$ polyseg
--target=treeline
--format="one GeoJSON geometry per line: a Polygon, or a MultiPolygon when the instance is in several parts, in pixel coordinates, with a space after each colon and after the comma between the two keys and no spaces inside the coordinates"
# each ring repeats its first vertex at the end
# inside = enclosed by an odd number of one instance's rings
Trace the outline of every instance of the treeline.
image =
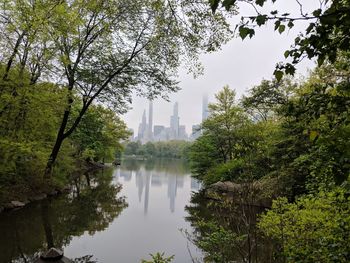
{"type": "MultiPolygon", "coordinates": [[[[202,136],[197,139],[191,147],[190,157],[194,174],[207,185],[220,181],[229,181],[242,184],[263,185],[263,193],[271,197],[280,196],[274,202],[271,209],[260,218],[258,225],[261,231],[279,244],[279,254],[281,262],[350,262],[350,238],[348,234],[350,229],[350,89],[350,53],[341,53],[335,63],[327,63],[317,68],[304,80],[285,79],[279,82],[275,80],[263,80],[259,85],[254,87],[239,102],[235,98],[235,92],[226,86],[216,96],[216,102],[209,105],[210,116],[202,125],[202,136]]],[[[235,236],[229,231],[222,235],[244,240],[245,236],[235,236]]],[[[210,244],[215,245],[215,240],[209,238],[210,244]]]]}
{"type": "Polygon", "coordinates": [[[179,141],[173,140],[175,141],[153,142],[148,142],[142,145],[140,141],[134,142],[130,142],[125,145],[124,154],[127,156],[156,157],[163,158],[176,158],[187,159],[189,152],[189,148],[192,143],[184,141],[179,141]]]}
{"type": "MultiPolygon", "coordinates": [[[[25,198],[33,192],[39,192],[48,187],[43,184],[42,179],[50,152],[55,142],[62,115],[65,110],[65,101],[66,91],[60,86],[49,82],[35,83],[30,83],[30,79],[24,71],[21,78],[16,74],[20,74],[19,70],[12,70],[8,77],[12,79],[11,82],[0,79],[1,94],[0,101],[0,203],[7,201],[25,198]]],[[[120,140],[127,138],[128,134],[125,123],[112,111],[100,105],[92,105],[82,119],[80,124],[75,131],[64,143],[53,172],[56,186],[63,185],[71,174],[76,170],[82,168],[86,162],[96,162],[104,160],[114,160],[115,152],[121,150],[120,140]]],[[[79,103],[73,103],[72,114],[77,116],[79,103]]],[[[4,74],[5,66],[0,66],[0,75],[4,74]]]]}
{"type": "Polygon", "coordinates": [[[171,92],[178,91],[177,70],[183,58],[189,60],[188,66],[195,72],[201,69],[197,62],[201,51],[215,51],[230,38],[231,31],[222,12],[212,13],[207,3],[174,1],[171,5],[167,2],[157,1],[104,1],[100,0],[72,1],[5,1],[0,1],[1,6],[0,13],[0,90],[1,146],[0,151],[1,161],[1,192],[6,192],[9,186],[13,188],[21,185],[28,189],[41,191],[43,187],[37,187],[39,182],[49,187],[62,180],[61,175],[72,166],[72,161],[79,157],[98,160],[108,157],[120,138],[124,138],[125,126],[113,113],[96,105],[104,105],[120,115],[128,110],[133,94],[155,98],[159,96],[166,97],[171,92]],[[191,18],[201,16],[202,20],[191,18]],[[178,17],[184,18],[181,22],[178,17]]]}

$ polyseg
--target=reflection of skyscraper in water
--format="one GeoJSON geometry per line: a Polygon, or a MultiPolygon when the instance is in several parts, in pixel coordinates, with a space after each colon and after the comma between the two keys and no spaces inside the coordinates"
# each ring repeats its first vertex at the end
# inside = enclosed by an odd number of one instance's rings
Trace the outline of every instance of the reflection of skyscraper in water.
{"type": "Polygon", "coordinates": [[[144,185],[144,179],[142,169],[141,171],[139,170],[136,174],[135,178],[136,186],[138,190],[138,194],[139,202],[141,202],[142,196],[144,185]]]}
{"type": "Polygon", "coordinates": [[[146,179],[145,192],[144,209],[144,214],[147,214],[148,210],[149,197],[150,185],[151,172],[147,171],[144,171],[144,172],[146,175],[146,179]]]}
{"type": "Polygon", "coordinates": [[[177,176],[171,175],[169,176],[168,185],[168,196],[170,199],[170,211],[173,212],[175,211],[175,202],[177,191],[177,176]]]}

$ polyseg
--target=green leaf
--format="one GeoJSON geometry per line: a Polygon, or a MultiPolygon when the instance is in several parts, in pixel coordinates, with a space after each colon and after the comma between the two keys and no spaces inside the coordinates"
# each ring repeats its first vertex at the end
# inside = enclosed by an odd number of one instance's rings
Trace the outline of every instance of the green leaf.
{"type": "Polygon", "coordinates": [[[284,32],[286,27],[285,25],[280,25],[278,29],[278,30],[280,34],[284,32]]]}
{"type": "Polygon", "coordinates": [[[306,33],[309,34],[315,26],[315,23],[310,23],[306,30],[306,33]]]}
{"type": "Polygon", "coordinates": [[[257,0],[254,2],[258,5],[262,7],[264,4],[266,0],[257,0]]]}
{"type": "Polygon", "coordinates": [[[231,7],[235,5],[236,1],[237,0],[225,0],[222,2],[222,6],[225,7],[226,10],[228,11],[231,7]]]}
{"type": "Polygon", "coordinates": [[[257,25],[260,26],[266,23],[267,19],[267,15],[258,15],[256,18],[257,25]]]}
{"type": "Polygon", "coordinates": [[[293,21],[291,20],[290,20],[287,25],[289,28],[292,28],[294,25],[293,21]]]}
{"type": "Polygon", "coordinates": [[[294,75],[296,70],[295,66],[291,65],[293,64],[287,63],[285,66],[285,73],[290,75],[294,75]]]}
{"type": "Polygon", "coordinates": [[[316,9],[318,10],[314,10],[312,14],[316,17],[319,17],[321,14],[322,10],[320,9],[316,9]]]}
{"type": "Polygon", "coordinates": [[[274,75],[276,79],[278,82],[282,79],[284,74],[283,71],[279,70],[275,70],[274,73],[274,75]]]}
{"type": "Polygon", "coordinates": [[[249,28],[244,26],[240,26],[239,29],[239,34],[243,41],[249,34],[250,39],[255,33],[254,29],[249,28]]]}
{"type": "Polygon", "coordinates": [[[277,30],[279,27],[281,23],[282,22],[278,20],[278,21],[275,22],[275,26],[274,30],[277,30]]]}
{"type": "Polygon", "coordinates": [[[317,138],[319,134],[317,131],[313,130],[311,132],[310,130],[309,137],[311,141],[315,141],[316,137],[317,138]]]}
{"type": "Polygon", "coordinates": [[[288,57],[290,53],[289,49],[288,51],[287,49],[284,53],[284,57],[287,58],[288,58],[288,57]]]}
{"type": "Polygon", "coordinates": [[[211,6],[212,12],[216,13],[215,12],[218,7],[220,0],[209,0],[210,8],[211,6]]]}

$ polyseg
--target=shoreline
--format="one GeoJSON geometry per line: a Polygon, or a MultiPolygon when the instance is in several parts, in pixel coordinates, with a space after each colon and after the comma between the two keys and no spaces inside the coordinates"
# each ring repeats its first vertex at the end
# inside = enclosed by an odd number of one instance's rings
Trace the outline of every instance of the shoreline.
{"type": "MultiPolygon", "coordinates": [[[[71,176],[70,181],[66,186],[60,188],[56,187],[49,187],[49,189],[43,190],[36,193],[33,192],[25,194],[19,198],[13,198],[13,200],[4,202],[5,203],[0,203],[0,214],[8,212],[15,210],[20,209],[34,202],[40,201],[52,197],[54,197],[71,192],[71,182],[77,176],[71,176]]],[[[78,176],[82,175],[85,173],[108,168],[112,166],[112,164],[92,163],[87,163],[86,166],[87,168],[82,171],[78,176]]]]}

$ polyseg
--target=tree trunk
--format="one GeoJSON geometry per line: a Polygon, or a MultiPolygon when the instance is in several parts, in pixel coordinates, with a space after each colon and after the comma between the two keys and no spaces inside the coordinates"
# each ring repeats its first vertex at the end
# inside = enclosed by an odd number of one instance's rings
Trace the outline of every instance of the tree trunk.
{"type": "Polygon", "coordinates": [[[59,129],[54,146],[53,147],[49,158],[45,169],[44,178],[45,180],[50,181],[52,176],[52,172],[53,166],[57,158],[58,154],[63,142],[66,137],[65,132],[64,134],[67,125],[71,107],[73,101],[70,97],[70,95],[68,95],[68,104],[67,108],[64,113],[60,128],[59,129]]]}
{"type": "Polygon", "coordinates": [[[15,44],[14,49],[8,61],[3,78],[3,80],[7,80],[8,79],[8,75],[12,65],[14,59],[18,51],[20,45],[25,34],[25,31],[23,31],[21,35],[20,34],[15,44]]]}

